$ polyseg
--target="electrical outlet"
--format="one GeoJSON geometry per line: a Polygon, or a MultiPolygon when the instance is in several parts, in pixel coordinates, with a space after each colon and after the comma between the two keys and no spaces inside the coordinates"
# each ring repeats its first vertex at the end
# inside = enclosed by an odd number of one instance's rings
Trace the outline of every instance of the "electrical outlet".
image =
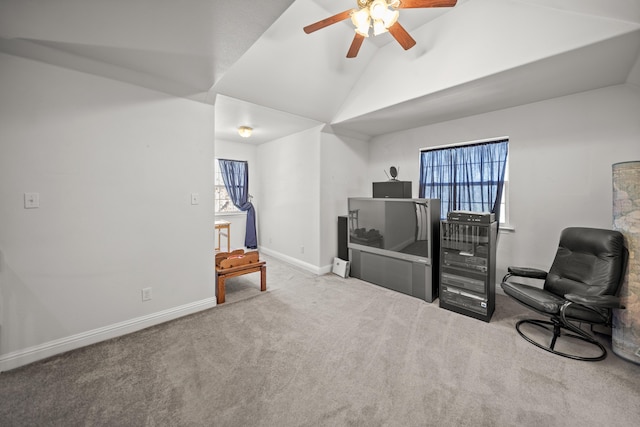
{"type": "Polygon", "coordinates": [[[39,208],[39,193],[24,193],[24,208],[26,209],[39,208]]]}
{"type": "Polygon", "coordinates": [[[147,301],[152,299],[152,287],[142,288],[142,301],[147,301]]]}

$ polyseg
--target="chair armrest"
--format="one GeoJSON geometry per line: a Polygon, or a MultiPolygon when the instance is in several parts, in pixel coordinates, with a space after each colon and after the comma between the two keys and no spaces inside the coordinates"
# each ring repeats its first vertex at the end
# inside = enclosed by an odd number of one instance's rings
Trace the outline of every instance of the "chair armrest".
{"type": "Polygon", "coordinates": [[[513,276],[525,277],[529,278],[540,279],[546,279],[547,275],[546,271],[540,269],[524,267],[508,267],[508,273],[513,276]]]}
{"type": "Polygon", "coordinates": [[[606,308],[624,308],[621,302],[620,298],[612,295],[590,296],[585,296],[573,294],[565,294],[565,299],[574,303],[589,307],[606,308]]]}

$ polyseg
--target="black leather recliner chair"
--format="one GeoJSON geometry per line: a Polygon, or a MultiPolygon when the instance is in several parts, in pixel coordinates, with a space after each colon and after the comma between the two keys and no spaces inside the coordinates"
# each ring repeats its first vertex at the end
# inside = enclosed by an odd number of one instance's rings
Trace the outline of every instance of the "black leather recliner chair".
{"type": "Polygon", "coordinates": [[[573,359],[592,361],[603,360],[607,354],[605,347],[591,335],[580,327],[579,323],[611,326],[612,308],[623,308],[618,295],[625,273],[628,252],[624,245],[623,235],[617,231],[589,228],[572,227],[562,231],[557,253],[549,272],[533,268],[509,267],[501,285],[506,294],[533,311],[550,318],[550,320],[526,319],[517,322],[516,329],[521,336],[531,343],[549,352],[573,359]],[[581,340],[599,348],[597,355],[572,352],[557,351],[556,346],[560,337],[581,340]],[[542,288],[522,283],[516,283],[517,277],[545,280],[542,288]],[[531,336],[539,337],[538,331],[549,337],[549,344],[540,343],[541,339],[535,340],[531,336]],[[525,324],[534,326],[533,333],[525,334],[521,328],[525,324]]]}

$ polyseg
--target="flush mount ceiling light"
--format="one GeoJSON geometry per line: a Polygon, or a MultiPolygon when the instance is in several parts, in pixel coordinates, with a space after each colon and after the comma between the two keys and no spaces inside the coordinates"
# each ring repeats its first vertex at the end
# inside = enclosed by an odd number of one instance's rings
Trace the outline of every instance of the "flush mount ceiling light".
{"type": "Polygon", "coordinates": [[[456,5],[457,0],[356,0],[358,8],[348,10],[304,27],[304,31],[308,34],[333,24],[350,18],[355,28],[355,35],[346,58],[356,57],[365,37],[369,36],[370,29],[373,29],[374,37],[388,31],[406,51],[417,43],[398,22],[399,12],[395,9],[412,8],[452,7],[456,5]]]}
{"type": "Polygon", "coordinates": [[[240,126],[238,129],[238,133],[241,137],[245,138],[249,138],[252,134],[253,129],[251,127],[245,126],[240,126]]]}

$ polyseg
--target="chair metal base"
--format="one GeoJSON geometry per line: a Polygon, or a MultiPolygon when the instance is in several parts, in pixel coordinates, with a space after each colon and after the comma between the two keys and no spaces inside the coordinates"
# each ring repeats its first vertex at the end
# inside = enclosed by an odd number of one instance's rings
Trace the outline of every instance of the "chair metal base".
{"type": "Polygon", "coordinates": [[[517,322],[516,329],[520,336],[532,344],[548,352],[575,360],[588,361],[599,361],[606,358],[607,352],[604,346],[593,338],[587,333],[576,326],[564,324],[555,318],[549,321],[534,319],[525,319],[517,322]],[[581,340],[587,343],[595,346],[600,349],[600,355],[592,357],[588,357],[565,353],[554,349],[557,341],[561,336],[569,337],[581,340]],[[553,335],[548,346],[541,344],[529,337],[521,331],[520,326],[523,324],[529,324],[534,325],[547,331],[551,331],[553,335]],[[563,334],[562,330],[569,331],[563,334]]]}

